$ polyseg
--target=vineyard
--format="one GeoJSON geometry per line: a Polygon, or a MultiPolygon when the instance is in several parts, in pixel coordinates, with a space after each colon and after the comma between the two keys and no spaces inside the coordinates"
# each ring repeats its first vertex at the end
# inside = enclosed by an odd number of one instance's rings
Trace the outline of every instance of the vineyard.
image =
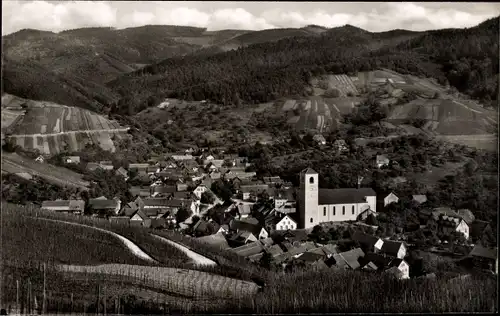
{"type": "Polygon", "coordinates": [[[340,124],[343,115],[350,113],[354,107],[360,100],[360,98],[354,97],[326,98],[317,96],[299,100],[292,100],[280,101],[275,104],[280,107],[282,112],[286,113],[288,117],[288,123],[294,126],[299,131],[305,131],[309,130],[322,133],[331,130],[335,130],[340,124]]]}
{"type": "Polygon", "coordinates": [[[27,173],[33,176],[38,176],[51,183],[58,185],[75,187],[86,190],[89,185],[89,181],[84,181],[82,175],[68,169],[44,163],[39,163],[31,159],[19,156],[15,153],[2,152],[2,165],[1,167],[2,173],[27,173]]]}

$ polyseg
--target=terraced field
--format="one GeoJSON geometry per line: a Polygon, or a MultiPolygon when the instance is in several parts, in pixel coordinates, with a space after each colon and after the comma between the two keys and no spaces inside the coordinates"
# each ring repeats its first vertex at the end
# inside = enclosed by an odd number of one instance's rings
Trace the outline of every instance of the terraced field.
{"type": "Polygon", "coordinates": [[[298,100],[289,100],[276,102],[281,111],[286,113],[288,117],[288,123],[294,126],[299,131],[308,131],[325,132],[337,128],[343,115],[351,112],[354,107],[361,99],[354,97],[326,98],[318,96],[315,96],[304,99],[298,100]]]}
{"type": "MultiPolygon", "coordinates": [[[[33,101],[24,103],[29,107],[25,113],[14,116],[15,112],[2,103],[2,122],[10,123],[9,136],[14,139],[16,144],[26,149],[36,149],[47,155],[56,154],[64,150],[78,151],[84,149],[87,144],[96,144],[106,150],[115,151],[113,136],[118,140],[124,138],[128,129],[122,127],[115,121],[110,120],[101,115],[87,110],[50,103],[33,101]]],[[[22,103],[19,99],[3,97],[2,101],[6,98],[8,104],[17,106],[22,103]]]]}

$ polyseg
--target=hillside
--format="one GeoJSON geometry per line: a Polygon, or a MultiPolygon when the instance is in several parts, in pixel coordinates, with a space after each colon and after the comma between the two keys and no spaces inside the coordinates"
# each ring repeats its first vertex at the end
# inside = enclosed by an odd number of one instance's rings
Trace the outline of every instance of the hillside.
{"type": "MultiPolygon", "coordinates": [[[[494,31],[490,24],[498,23],[498,19],[475,28],[444,31],[444,35],[436,31],[418,33],[399,30],[391,32],[373,33],[351,26],[330,29],[317,36],[306,36],[281,39],[275,42],[260,43],[230,51],[207,56],[203,55],[168,59],[159,63],[125,75],[107,85],[122,95],[124,104],[133,104],[135,108],[144,108],[148,103],[148,98],[164,97],[181,98],[188,100],[199,100],[208,99],[221,104],[232,104],[240,102],[255,103],[267,102],[282,96],[303,95],[311,77],[322,73],[345,74],[374,70],[382,67],[402,73],[438,79],[443,84],[449,83],[462,92],[470,94],[479,99],[486,99],[496,100],[498,88],[488,86],[498,74],[497,62],[493,61],[497,56],[498,30],[494,31]],[[447,60],[440,58],[443,44],[456,52],[456,59],[447,60]],[[489,47],[482,56],[471,53],[470,47],[476,44],[489,47]],[[469,62],[468,68],[461,68],[458,58],[463,58],[469,62]],[[449,31],[455,35],[441,42],[439,36],[446,37],[449,31]],[[425,50],[415,43],[424,43],[425,50]],[[457,74],[456,67],[462,72],[457,74]],[[479,77],[474,73],[482,73],[479,77]]],[[[248,33],[240,37],[252,37],[254,33],[248,33]]]]}
{"type": "Polygon", "coordinates": [[[95,144],[106,150],[115,151],[114,142],[124,138],[128,129],[121,126],[116,122],[94,112],[76,107],[69,107],[50,102],[37,101],[24,99],[5,93],[2,97],[2,121],[6,122],[9,126],[2,126],[2,132],[17,145],[28,150],[36,149],[45,154],[52,155],[68,150],[74,152],[83,150],[87,144],[95,144]]]}

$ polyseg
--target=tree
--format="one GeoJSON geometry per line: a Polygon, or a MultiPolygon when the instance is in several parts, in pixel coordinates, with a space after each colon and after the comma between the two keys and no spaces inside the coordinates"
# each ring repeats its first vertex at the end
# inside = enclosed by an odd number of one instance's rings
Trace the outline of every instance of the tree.
{"type": "Polygon", "coordinates": [[[206,191],[202,193],[201,198],[201,203],[208,204],[213,204],[215,201],[215,197],[210,191],[206,191]]]}
{"type": "Polygon", "coordinates": [[[378,225],[378,221],[375,215],[373,214],[369,214],[365,222],[369,225],[376,226],[378,225]]]}

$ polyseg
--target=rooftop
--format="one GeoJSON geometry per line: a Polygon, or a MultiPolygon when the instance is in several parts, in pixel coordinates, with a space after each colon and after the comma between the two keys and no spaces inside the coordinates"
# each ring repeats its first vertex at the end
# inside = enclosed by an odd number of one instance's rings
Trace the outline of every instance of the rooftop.
{"type": "Polygon", "coordinates": [[[370,188],[362,188],[358,189],[354,188],[343,188],[341,189],[319,189],[318,194],[318,204],[321,205],[346,204],[362,203],[366,201],[365,197],[372,196],[377,196],[374,190],[370,188]]]}

